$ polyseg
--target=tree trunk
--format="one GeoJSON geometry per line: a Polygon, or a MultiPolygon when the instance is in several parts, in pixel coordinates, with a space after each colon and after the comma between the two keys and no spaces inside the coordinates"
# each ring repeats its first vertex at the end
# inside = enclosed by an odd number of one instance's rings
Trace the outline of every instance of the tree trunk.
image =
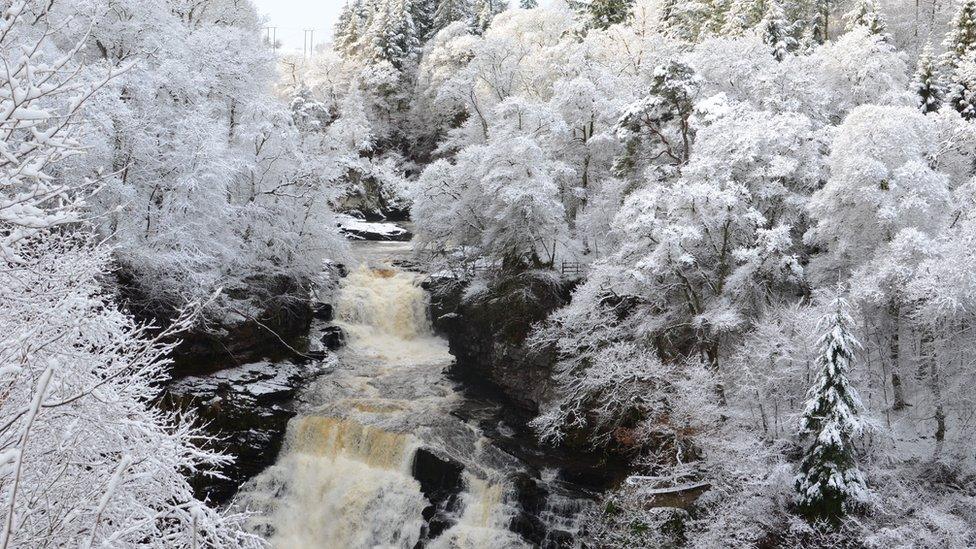
{"type": "Polygon", "coordinates": [[[889,307],[891,322],[889,344],[889,357],[891,368],[891,383],[893,391],[893,405],[892,409],[896,411],[903,410],[906,406],[903,384],[899,373],[900,341],[900,308],[898,302],[892,301],[889,307]]]}
{"type": "Polygon", "coordinates": [[[719,342],[716,340],[708,344],[706,350],[706,357],[709,368],[716,377],[716,392],[720,406],[725,407],[727,402],[724,385],[720,378],[719,363],[719,342]]]}
{"type": "Polygon", "coordinates": [[[926,328],[923,333],[922,344],[922,358],[928,371],[934,407],[934,418],[936,422],[936,427],[934,435],[935,441],[934,458],[938,459],[942,452],[944,444],[946,429],[946,419],[941,391],[941,377],[935,352],[934,337],[930,330],[926,328]]]}

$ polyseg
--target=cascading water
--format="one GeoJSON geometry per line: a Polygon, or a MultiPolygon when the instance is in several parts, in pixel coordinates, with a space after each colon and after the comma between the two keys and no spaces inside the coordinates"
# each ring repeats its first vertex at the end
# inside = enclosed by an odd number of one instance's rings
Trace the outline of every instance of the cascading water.
{"type": "Polygon", "coordinates": [[[335,371],[319,379],[303,397],[309,411],[291,421],[279,461],[244,487],[236,505],[258,512],[251,525],[279,548],[300,549],[414,548],[418,543],[435,548],[500,548],[528,546],[508,528],[516,511],[510,499],[504,473],[518,467],[511,457],[489,445],[478,430],[449,414],[459,397],[443,372],[452,360],[444,341],[433,335],[427,313],[428,297],[415,274],[386,267],[374,268],[363,265],[344,278],[336,302],[336,323],[347,333],[348,344],[335,371]],[[434,492],[417,480],[417,453],[420,448],[436,453],[443,462],[462,466],[457,496],[431,502],[434,492]],[[433,528],[431,516],[440,515],[441,528],[433,528]]]}

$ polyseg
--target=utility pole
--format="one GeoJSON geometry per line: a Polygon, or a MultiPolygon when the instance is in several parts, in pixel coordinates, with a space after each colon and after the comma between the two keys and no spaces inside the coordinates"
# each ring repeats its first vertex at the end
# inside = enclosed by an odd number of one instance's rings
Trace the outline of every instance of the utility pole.
{"type": "Polygon", "coordinates": [[[314,28],[310,28],[308,29],[304,29],[303,44],[303,56],[307,58],[312,56],[314,52],[314,28]]]}
{"type": "Polygon", "coordinates": [[[272,46],[273,50],[277,51],[277,37],[276,39],[277,31],[277,26],[269,26],[265,27],[266,33],[266,41],[272,46]]]}

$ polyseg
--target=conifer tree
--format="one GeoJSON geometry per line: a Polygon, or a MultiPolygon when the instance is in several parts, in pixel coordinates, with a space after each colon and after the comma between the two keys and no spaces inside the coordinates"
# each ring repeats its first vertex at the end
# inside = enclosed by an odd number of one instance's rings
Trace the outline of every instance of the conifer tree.
{"type": "Polygon", "coordinates": [[[471,0],[439,0],[439,2],[433,16],[433,26],[432,33],[438,32],[452,23],[459,21],[469,21],[473,18],[471,0]]]}
{"type": "Polygon", "coordinates": [[[846,375],[853,365],[855,350],[860,346],[852,332],[853,321],[850,316],[848,303],[838,296],[820,322],[820,328],[824,334],[819,341],[818,372],[816,381],[808,393],[809,399],[802,417],[800,436],[807,444],[795,484],[800,511],[811,521],[824,520],[834,523],[862,497],[866,489],[864,480],[857,466],[853,441],[864,430],[859,415],[862,408],[861,400],[846,375]]]}
{"type": "Polygon", "coordinates": [[[538,7],[538,0],[520,0],[520,8],[525,9],[533,9],[538,7]]]}
{"type": "Polygon", "coordinates": [[[788,32],[786,18],[779,0],[769,0],[766,13],[760,24],[763,35],[763,41],[772,49],[772,53],[777,61],[782,61],[787,55],[794,45],[794,41],[788,32]]]}
{"type": "Polygon", "coordinates": [[[732,0],[727,11],[725,20],[722,30],[722,34],[732,36],[736,36],[748,29],[756,27],[763,19],[768,9],[767,9],[765,0],[732,0]]]}
{"type": "Polygon", "coordinates": [[[943,59],[948,77],[946,102],[968,120],[976,120],[976,0],[965,0],[954,17],[944,44],[946,51],[943,59]]]}
{"type": "Polygon", "coordinates": [[[847,13],[845,17],[848,21],[848,29],[850,30],[860,26],[866,27],[871,34],[880,35],[885,35],[887,28],[886,24],[881,14],[878,6],[876,0],[858,0],[853,10],[847,13]]]}
{"type": "Polygon", "coordinates": [[[376,8],[372,15],[367,32],[363,38],[364,45],[368,48],[367,57],[374,62],[389,61],[396,69],[402,69],[417,58],[420,48],[420,43],[410,10],[412,0],[384,0],[376,8]]]}
{"type": "Polygon", "coordinates": [[[363,5],[361,0],[355,0],[346,4],[342,9],[334,29],[334,49],[344,55],[348,54],[352,50],[354,45],[360,38],[361,33],[364,29],[362,27],[363,22],[362,17],[364,10],[363,5]]]}
{"type": "Polygon", "coordinates": [[[630,18],[633,4],[633,0],[593,0],[585,7],[590,20],[590,24],[593,28],[606,29],[613,25],[622,23],[630,18]]]}
{"type": "Polygon", "coordinates": [[[508,7],[504,0],[475,0],[474,5],[474,24],[475,30],[479,33],[483,33],[490,25],[495,16],[505,10],[508,7]]]}
{"type": "Polygon", "coordinates": [[[943,103],[944,92],[942,88],[937,68],[932,55],[931,45],[927,44],[919,59],[912,86],[915,93],[919,109],[924,113],[936,112],[940,109],[943,103]]]}
{"type": "Polygon", "coordinates": [[[836,0],[813,0],[812,5],[813,10],[812,17],[813,24],[812,29],[813,37],[816,43],[823,44],[829,39],[830,25],[830,13],[836,0]]]}
{"type": "Polygon", "coordinates": [[[950,70],[957,68],[962,62],[973,57],[974,52],[976,52],[976,0],[964,0],[953,19],[948,33],[944,42],[945,52],[944,62],[950,70]]]}
{"type": "Polygon", "coordinates": [[[438,5],[437,0],[412,0],[410,7],[410,11],[416,30],[416,34],[421,42],[426,42],[436,31],[434,25],[434,17],[438,5]]]}

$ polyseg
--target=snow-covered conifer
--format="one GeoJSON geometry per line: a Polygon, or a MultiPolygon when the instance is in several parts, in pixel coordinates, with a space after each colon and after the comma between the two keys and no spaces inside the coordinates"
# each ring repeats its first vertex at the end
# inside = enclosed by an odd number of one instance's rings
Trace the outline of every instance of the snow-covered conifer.
{"type": "Polygon", "coordinates": [[[819,327],[823,335],[818,343],[817,377],[809,392],[801,423],[800,434],[806,446],[795,484],[798,505],[802,513],[812,520],[836,521],[866,497],[865,480],[858,468],[854,443],[864,428],[861,416],[863,405],[848,376],[860,345],[853,333],[853,323],[847,302],[838,296],[829,306],[821,320],[819,327]]]}
{"type": "Polygon", "coordinates": [[[507,3],[503,0],[473,0],[473,4],[474,28],[479,32],[484,32],[490,25],[495,16],[504,11],[507,7],[507,3]]]}
{"type": "Polygon", "coordinates": [[[633,0],[591,0],[586,7],[590,23],[594,27],[600,29],[605,29],[613,25],[621,23],[625,21],[630,17],[633,4],[633,0]]]}
{"type": "Polygon", "coordinates": [[[467,22],[471,20],[473,16],[471,0],[439,0],[433,16],[433,32],[439,31],[445,28],[452,23],[460,21],[467,22]]]}
{"type": "Polygon", "coordinates": [[[976,0],[963,0],[955,14],[951,23],[943,45],[945,49],[944,62],[949,69],[953,69],[972,57],[976,51],[976,0]]]}
{"type": "Polygon", "coordinates": [[[877,4],[876,0],[859,0],[854,8],[844,16],[847,20],[848,30],[857,26],[862,26],[866,28],[873,34],[884,35],[887,30],[887,26],[877,4]]]}
{"type": "Polygon", "coordinates": [[[931,45],[926,45],[918,61],[916,71],[912,83],[912,90],[914,91],[918,107],[924,114],[938,111],[943,104],[944,92],[942,88],[940,74],[932,54],[931,45]]]}
{"type": "Polygon", "coordinates": [[[766,14],[760,23],[760,27],[763,34],[763,41],[771,48],[773,57],[778,61],[782,61],[793,48],[793,40],[788,32],[785,14],[779,0],[769,0],[766,14]]]}

